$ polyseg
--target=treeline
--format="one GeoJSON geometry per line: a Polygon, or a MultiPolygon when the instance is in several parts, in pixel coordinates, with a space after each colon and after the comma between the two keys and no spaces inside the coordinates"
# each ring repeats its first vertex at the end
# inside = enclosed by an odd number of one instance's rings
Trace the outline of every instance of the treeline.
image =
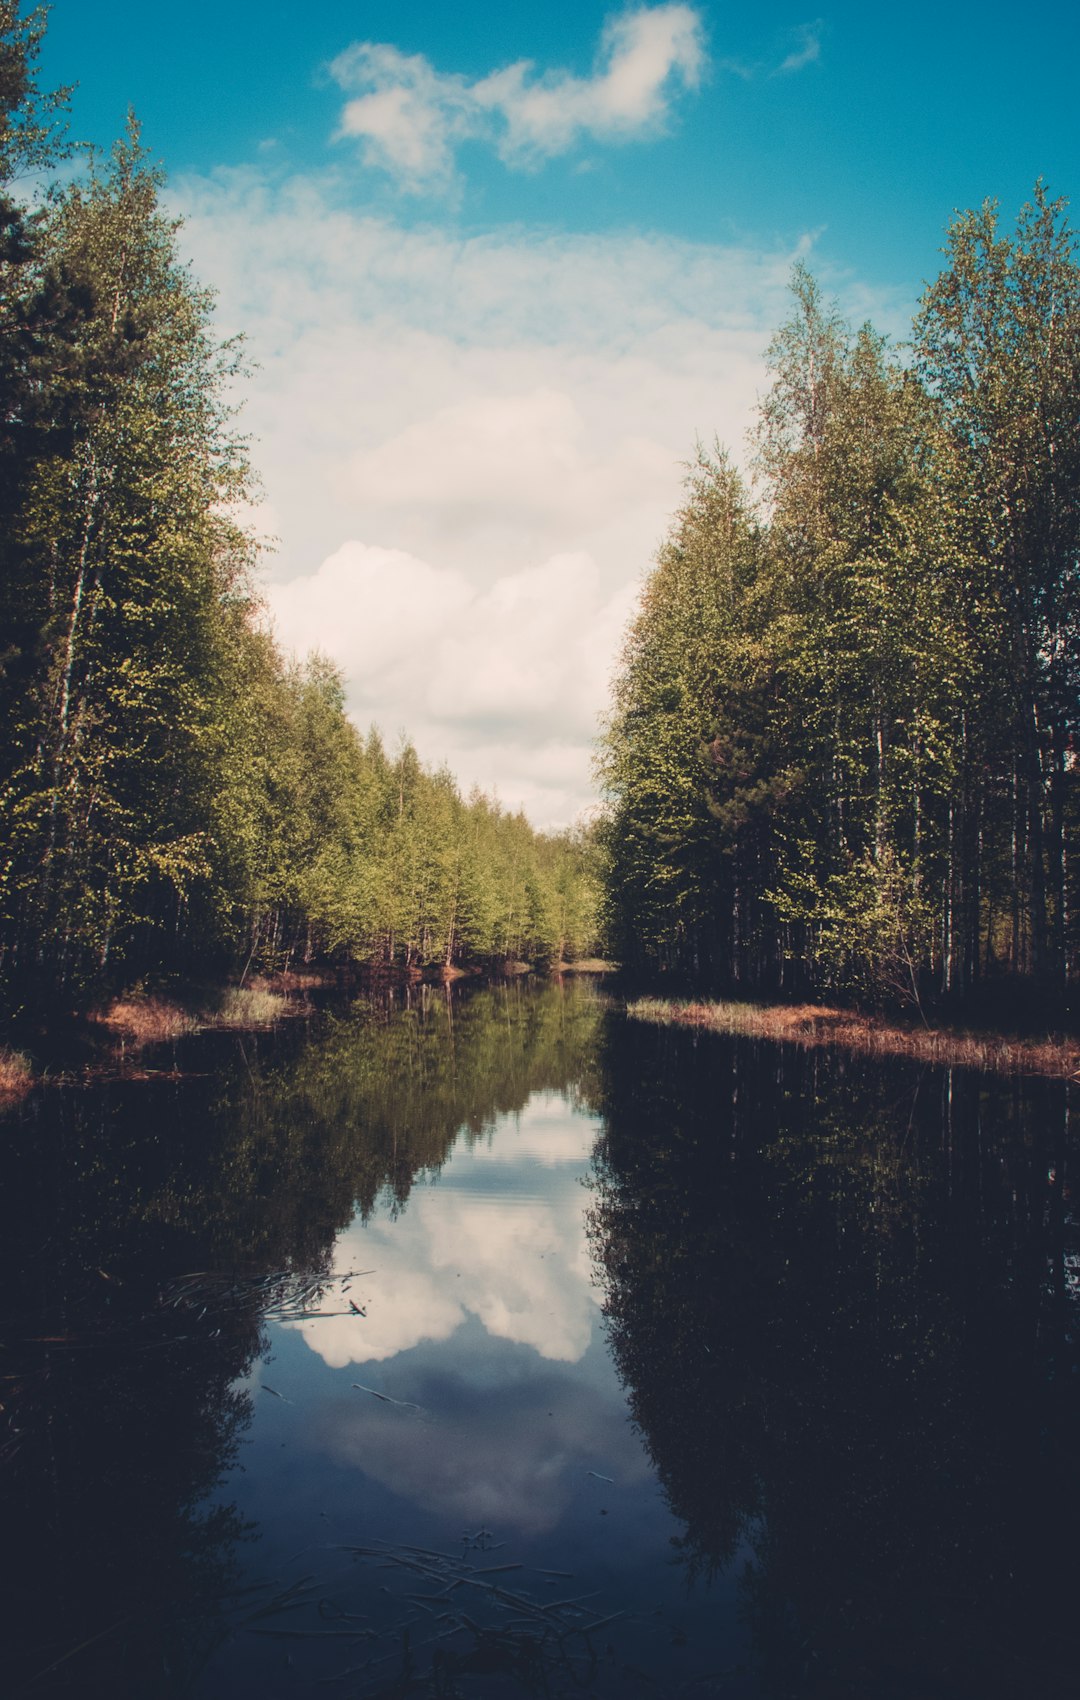
{"type": "Polygon", "coordinates": [[[793,273],[794,312],[770,345],[772,384],[758,411],[752,490],[721,451],[700,454],[627,641],[603,745],[609,909],[615,951],[629,964],[767,992],[840,992],[879,1002],[957,1000],[996,985],[1030,983],[1055,998],[1076,975],[1080,933],[1076,737],[1080,711],[1080,265],[1064,202],[1049,200],[1040,184],[1010,233],[992,203],[957,217],[948,232],[943,272],[924,292],[909,346],[895,350],[871,327],[849,328],[801,265],[793,273]]]}
{"type": "Polygon", "coordinates": [[[134,122],[108,162],[60,174],[65,93],[42,95],[34,75],[44,16],[21,17],[18,0],[0,0],[0,1004],[87,994],[164,972],[201,973],[340,957],[412,968],[487,958],[553,959],[589,946],[593,897],[583,841],[542,835],[478,794],[463,801],[448,773],[425,771],[410,747],[388,756],[375,734],[362,739],[345,716],[342,680],[323,659],[294,664],[280,654],[263,623],[254,577],[256,546],[239,518],[252,495],[251,472],[227,400],[240,368],[240,349],[214,337],[211,297],[194,282],[178,253],[176,224],[160,208],[161,175],[146,161],[134,122]],[[20,177],[53,181],[32,208],[17,199],[20,177]]]}

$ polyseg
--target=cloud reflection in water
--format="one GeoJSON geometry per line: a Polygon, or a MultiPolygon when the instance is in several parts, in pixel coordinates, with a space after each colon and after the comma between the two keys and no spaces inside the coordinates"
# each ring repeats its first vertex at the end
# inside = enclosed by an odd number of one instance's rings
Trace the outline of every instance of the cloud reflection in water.
{"type": "Polygon", "coordinates": [[[400,1217],[376,1216],[366,1225],[356,1222],[337,1240],[334,1269],[372,1268],[352,1294],[367,1313],[303,1325],[306,1342],[331,1367],[383,1362],[425,1341],[447,1341],[471,1314],[492,1336],[533,1348],[545,1359],[574,1363],[582,1359],[592,1337],[600,1296],[593,1290],[583,1224],[581,1178],[598,1129],[595,1120],[574,1112],[558,1094],[537,1094],[518,1118],[504,1120],[486,1139],[469,1148],[459,1146],[434,1185],[417,1186],[400,1217]]]}
{"type": "Polygon", "coordinates": [[[558,1525],[575,1497],[603,1503],[604,1490],[593,1469],[626,1485],[648,1472],[597,1331],[600,1295],[593,1286],[583,1220],[582,1184],[599,1124],[553,1093],[535,1095],[518,1118],[507,1117],[471,1148],[461,1143],[436,1179],[415,1189],[400,1216],[377,1215],[366,1225],[356,1222],[339,1238],[334,1268],[374,1270],[351,1290],[366,1314],[297,1325],[310,1348],[335,1370],[356,1366],[358,1381],[422,1409],[382,1403],[354,1386],[324,1403],[306,1437],[310,1445],[410,1500],[462,1524],[494,1522],[537,1534],[558,1525]]]}

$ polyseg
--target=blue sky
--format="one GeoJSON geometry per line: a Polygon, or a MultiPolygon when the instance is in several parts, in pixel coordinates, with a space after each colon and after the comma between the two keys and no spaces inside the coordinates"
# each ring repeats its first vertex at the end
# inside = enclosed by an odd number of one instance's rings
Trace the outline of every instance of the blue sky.
{"type": "Polygon", "coordinates": [[[267,559],[267,600],[284,644],[325,648],[345,668],[355,717],[413,735],[422,753],[554,825],[591,805],[590,745],[622,629],[680,492],[681,467],[698,438],[723,437],[741,457],[792,259],[805,256],[849,311],[901,336],[952,209],[997,196],[1010,217],[1041,173],[1056,193],[1080,192],[1076,97],[1080,8],[940,5],[727,8],[678,0],[624,7],[557,0],[534,10],[475,0],[455,4],[256,0],[54,0],[42,67],[50,82],[75,81],[73,133],[107,146],[134,105],[150,149],[164,161],[195,273],[217,290],[223,331],[244,330],[256,367],[243,392],[266,497],[255,522],[277,545],[267,559]]]}
{"type": "MultiPolygon", "coordinates": [[[[614,148],[585,142],[536,172],[509,171],[482,145],[467,149],[465,192],[454,214],[473,227],[524,219],[578,231],[634,226],[699,239],[787,239],[812,228],[830,259],[878,283],[913,287],[933,269],[942,227],[951,210],[994,195],[1013,208],[1041,173],[1061,193],[1076,189],[1080,166],[1076,96],[1080,57],[1080,9],[1067,5],[824,4],[819,14],[809,5],[698,6],[709,62],[698,90],[675,99],[663,138],[614,148]],[[785,60],[807,54],[802,68],[777,75],[785,60]]],[[[144,119],[148,140],[175,174],[268,158],[281,168],[313,169],[333,158],[345,170],[344,147],[329,145],[341,103],[326,66],[355,40],[391,43],[407,55],[423,54],[438,71],[476,78],[518,59],[588,75],[610,5],[552,0],[542,8],[509,7],[501,0],[401,5],[359,0],[316,0],[310,7],[276,0],[158,0],[53,0],[46,64],[50,76],[80,82],[74,105],[78,132],[104,144],[117,132],[130,101],[144,119]]],[[[359,202],[386,204],[388,187],[376,173],[357,173],[351,191],[359,202]]],[[[431,198],[416,197],[412,215],[431,214],[431,198]]]]}

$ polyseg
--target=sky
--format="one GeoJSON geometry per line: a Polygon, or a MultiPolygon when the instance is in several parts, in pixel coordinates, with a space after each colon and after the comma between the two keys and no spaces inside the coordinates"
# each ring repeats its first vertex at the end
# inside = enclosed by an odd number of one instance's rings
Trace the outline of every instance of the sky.
{"type": "Polygon", "coordinates": [[[1055,194],[1080,193],[1080,133],[1075,120],[1080,8],[1065,5],[791,4],[545,4],[290,0],[53,0],[42,64],[47,83],[74,83],[72,133],[107,148],[133,106],[184,224],[179,241],[199,280],[215,289],[221,333],[244,332],[251,364],[240,397],[264,496],[253,521],[269,545],[263,566],[268,613],[285,648],[323,650],[343,667],[353,717],[400,738],[546,828],[567,825],[595,808],[591,751],[622,638],[698,442],[724,441],[741,461],[793,261],[805,259],[850,316],[902,339],[953,210],[996,197],[1010,219],[1041,175],[1055,194]]]}

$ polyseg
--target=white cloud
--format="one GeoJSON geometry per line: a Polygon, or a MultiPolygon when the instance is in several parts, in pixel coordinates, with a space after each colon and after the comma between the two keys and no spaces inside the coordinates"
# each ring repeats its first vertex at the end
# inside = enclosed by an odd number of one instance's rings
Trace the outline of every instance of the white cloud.
{"type": "Polygon", "coordinates": [[[463,1139],[433,1185],[414,1187],[405,1210],[393,1220],[379,1215],[346,1231],[335,1244],[334,1269],[373,1269],[349,1288],[365,1313],[291,1325],[330,1367],[352,1371],[348,1394],[315,1408],[301,1440],[447,1519],[534,1532],[553,1527],[573,1501],[592,1493],[600,1504],[649,1477],[648,1457],[626,1419],[625,1401],[602,1353],[585,1354],[598,1333],[600,1294],[593,1282],[579,1178],[588,1165],[599,1124],[550,1091],[533,1095],[518,1116],[500,1115],[490,1135],[469,1146],[463,1139]],[[529,1360],[490,1345],[489,1338],[532,1350],[529,1360]],[[445,1352],[439,1348],[470,1320],[474,1325],[445,1352]]]}
{"type": "Polygon", "coordinates": [[[786,56],[776,69],[774,75],[785,75],[795,73],[820,60],[821,55],[820,22],[802,26],[798,32],[799,45],[786,56]]]}
{"type": "MultiPolygon", "coordinates": [[[[280,542],[267,567],[278,635],[288,647],[323,646],[346,668],[350,708],[362,726],[376,719],[390,740],[406,729],[426,762],[448,761],[464,787],[496,788],[508,807],[524,806],[539,826],[565,823],[590,801],[590,744],[623,623],[680,495],[683,467],[698,437],[720,436],[738,451],[765,378],[761,351],[786,310],[786,281],[795,250],[695,244],[631,233],[582,237],[516,230],[465,238],[435,226],[406,227],[343,207],[331,180],[293,179],[277,186],[256,170],[182,182],[173,194],[196,275],[218,289],[221,331],[245,333],[255,369],[243,385],[244,416],[268,498],[257,523],[280,542]]],[[[888,320],[881,301],[862,294],[856,315],[888,320]]]]}
{"type": "Polygon", "coordinates": [[[453,143],[466,138],[475,128],[475,104],[463,79],[439,74],[422,55],[404,55],[391,44],[355,43],[331,62],[330,73],[342,89],[361,91],[343,107],[337,136],[361,141],[363,161],[394,174],[404,189],[417,190],[443,185],[452,175],[454,162],[453,143]]]}
{"type": "Polygon", "coordinates": [[[773,58],[764,56],[753,59],[742,59],[726,56],[715,60],[716,69],[733,74],[747,83],[763,77],[769,78],[794,74],[820,61],[822,48],[821,42],[822,22],[818,20],[813,23],[803,25],[788,33],[789,39],[793,36],[797,44],[778,62],[773,58]]]}
{"type": "MultiPolygon", "coordinates": [[[[606,697],[613,651],[631,609],[633,586],[625,586],[605,597],[595,561],[586,553],[555,555],[536,566],[502,575],[486,591],[474,587],[454,567],[436,567],[403,551],[349,542],[327,558],[313,574],[267,588],[268,603],[279,630],[300,650],[318,648],[341,664],[351,682],[350,705],[361,724],[377,718],[391,731],[406,726],[428,743],[437,735],[454,744],[476,740],[533,746],[535,777],[558,789],[576,789],[585,776],[580,764],[606,697]]],[[[513,771],[492,776],[509,806],[518,806],[513,771]]]]}
{"type": "Polygon", "coordinates": [[[331,75],[347,95],[337,135],[360,142],[364,163],[385,169],[408,191],[444,190],[453,176],[456,145],[469,138],[490,142],[509,166],[531,166],[572,149],[581,139],[622,142],[658,132],[667,120],[676,88],[696,88],[704,60],[701,17],[692,7],[678,3],[642,7],[609,19],[603,30],[596,68],[589,78],[562,70],[539,72],[531,61],[521,61],[476,80],[437,71],[423,55],[406,55],[390,44],[363,42],[353,44],[330,63],[331,75]]]}
{"type": "MultiPolygon", "coordinates": [[[[485,1402],[469,1401],[468,1417],[432,1413],[432,1426],[411,1421],[407,1414],[353,1390],[350,1403],[339,1401],[316,1412],[302,1440],[450,1523],[473,1528],[482,1523],[521,1535],[550,1531],[584,1495],[597,1505],[617,1501],[626,1488],[646,1482],[650,1474],[645,1448],[627,1420],[624,1400],[568,1374],[552,1371],[543,1379],[532,1377],[518,1398],[504,1395],[485,1402]],[[615,1479],[611,1488],[590,1476],[590,1470],[615,1479]]],[[[395,1385],[395,1397],[423,1396],[423,1387],[395,1385]]],[[[453,1372],[443,1367],[439,1388],[455,1390],[453,1372]]]]}

